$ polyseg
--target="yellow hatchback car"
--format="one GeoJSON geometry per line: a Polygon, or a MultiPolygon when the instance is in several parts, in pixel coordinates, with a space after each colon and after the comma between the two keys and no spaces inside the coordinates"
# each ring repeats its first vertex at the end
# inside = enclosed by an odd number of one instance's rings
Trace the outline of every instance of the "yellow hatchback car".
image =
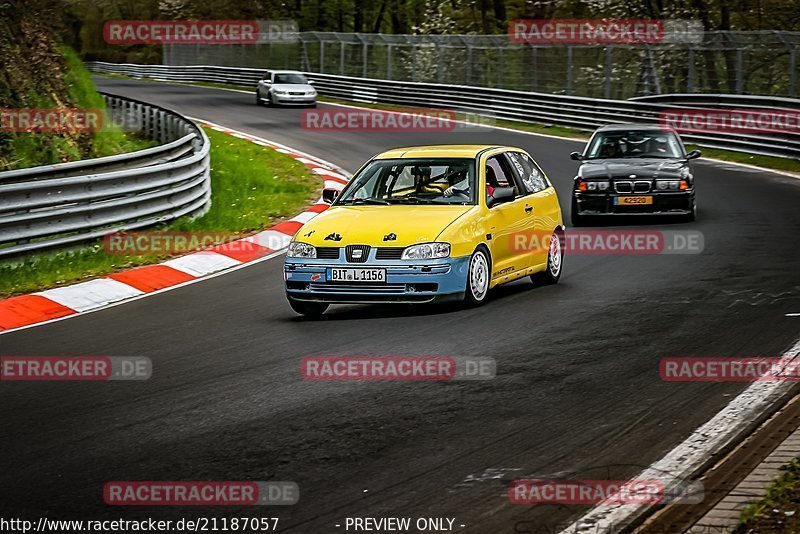
{"type": "Polygon", "coordinates": [[[326,189],[322,197],[332,206],[300,228],[291,241],[284,264],[286,292],[291,308],[303,315],[321,315],[331,303],[415,303],[460,299],[469,305],[483,304],[491,287],[529,275],[539,283],[556,283],[561,276],[564,250],[564,225],[556,192],[544,172],[524,149],[476,144],[399,148],[385,152],[368,161],[341,192],[326,189]]]}

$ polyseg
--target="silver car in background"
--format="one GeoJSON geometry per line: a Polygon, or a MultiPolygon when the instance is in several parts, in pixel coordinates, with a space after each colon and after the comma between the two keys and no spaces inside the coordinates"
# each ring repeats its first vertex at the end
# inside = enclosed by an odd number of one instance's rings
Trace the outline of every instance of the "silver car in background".
{"type": "Polygon", "coordinates": [[[283,70],[267,71],[265,78],[259,81],[256,91],[256,105],[264,105],[265,103],[269,106],[282,105],[304,105],[316,107],[317,93],[312,84],[303,73],[298,71],[283,70]]]}

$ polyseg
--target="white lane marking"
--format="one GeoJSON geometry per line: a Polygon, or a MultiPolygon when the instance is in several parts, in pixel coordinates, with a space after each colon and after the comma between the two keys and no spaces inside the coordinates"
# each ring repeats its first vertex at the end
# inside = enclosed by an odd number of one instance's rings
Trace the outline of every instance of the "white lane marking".
{"type": "MultiPolygon", "coordinates": [[[[737,441],[753,422],[773,404],[791,391],[795,381],[760,381],[752,384],[712,418],[676,447],[633,479],[638,481],[659,480],[663,482],[665,491],[671,490],[681,482],[696,476],[714,454],[737,441]],[[668,473],[673,479],[663,480],[668,473]]],[[[591,532],[619,532],[636,516],[645,512],[651,505],[638,505],[600,504],[565,529],[560,534],[591,532]]],[[[800,339],[783,354],[782,358],[797,358],[800,351],[800,339]]]]}
{"type": "Polygon", "coordinates": [[[125,300],[114,302],[99,308],[95,308],[82,313],[73,314],[23,326],[11,329],[0,331],[0,336],[5,334],[37,327],[73,318],[119,306],[134,301],[181,288],[186,286],[205,281],[269,260],[285,253],[284,249],[245,263],[240,264],[224,271],[217,272],[201,278],[195,278],[185,282],[133,297],[125,300]]]}
{"type": "Polygon", "coordinates": [[[274,230],[266,230],[244,239],[246,241],[254,242],[260,246],[273,250],[279,250],[287,248],[293,236],[274,230]]]}
{"type": "Polygon", "coordinates": [[[144,292],[121,282],[107,278],[96,279],[64,287],[49,289],[35,294],[46,298],[78,312],[86,311],[104,306],[110,303],[144,294],[144,292]]]}
{"type": "Polygon", "coordinates": [[[210,251],[201,251],[167,261],[162,264],[190,275],[199,277],[232,267],[240,264],[240,261],[218,253],[210,251]]]}
{"type": "Polygon", "coordinates": [[[316,212],[306,211],[290,219],[290,221],[300,222],[302,224],[306,223],[318,215],[316,212]]]}

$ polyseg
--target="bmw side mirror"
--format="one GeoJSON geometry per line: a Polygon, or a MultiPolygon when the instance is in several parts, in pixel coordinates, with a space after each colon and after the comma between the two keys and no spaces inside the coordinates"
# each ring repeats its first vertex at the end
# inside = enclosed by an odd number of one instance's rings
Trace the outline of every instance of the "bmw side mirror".
{"type": "Polygon", "coordinates": [[[491,196],[487,199],[487,206],[491,208],[496,205],[514,200],[515,196],[515,189],[512,187],[495,187],[493,192],[491,196]]]}
{"type": "Polygon", "coordinates": [[[686,154],[685,158],[688,160],[698,158],[702,155],[700,150],[693,150],[686,154]]]}
{"type": "Polygon", "coordinates": [[[570,155],[571,159],[574,160],[580,161],[584,158],[583,157],[580,152],[572,152],[570,155]]]}
{"type": "Polygon", "coordinates": [[[322,195],[323,202],[330,205],[338,198],[340,191],[332,189],[324,189],[322,195]]]}

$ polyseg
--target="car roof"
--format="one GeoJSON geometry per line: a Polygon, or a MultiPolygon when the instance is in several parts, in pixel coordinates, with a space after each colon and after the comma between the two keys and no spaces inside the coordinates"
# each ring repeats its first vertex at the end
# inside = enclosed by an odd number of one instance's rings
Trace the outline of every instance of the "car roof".
{"type": "Polygon", "coordinates": [[[448,157],[457,158],[473,158],[483,151],[489,149],[504,149],[522,151],[518,148],[493,145],[434,145],[430,146],[420,146],[404,147],[392,149],[377,155],[375,159],[401,159],[424,158],[444,158],[448,157]]]}
{"type": "Polygon", "coordinates": [[[632,130],[647,131],[675,132],[675,130],[670,127],[665,127],[655,124],[642,124],[630,123],[628,124],[613,124],[602,126],[596,130],[597,132],[604,131],[628,131],[632,130]]]}
{"type": "Polygon", "coordinates": [[[303,72],[295,70],[268,70],[267,72],[271,73],[272,74],[303,74],[303,72]]]}

